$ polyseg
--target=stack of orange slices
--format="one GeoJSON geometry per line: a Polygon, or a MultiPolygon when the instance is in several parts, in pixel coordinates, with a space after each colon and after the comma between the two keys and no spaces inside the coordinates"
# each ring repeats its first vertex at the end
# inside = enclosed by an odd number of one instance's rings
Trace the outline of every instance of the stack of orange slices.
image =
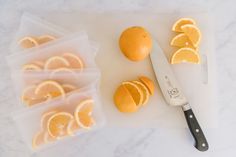
{"type": "Polygon", "coordinates": [[[120,112],[127,112],[125,113],[136,112],[141,107],[146,105],[149,99],[150,95],[153,95],[154,91],[154,85],[152,81],[148,78],[144,76],[140,76],[138,82],[137,80],[133,81],[128,81],[122,82],[122,83],[116,90],[114,96],[114,102],[117,108],[120,112]]]}
{"type": "Polygon", "coordinates": [[[76,55],[72,53],[63,53],[62,55],[54,56],[49,57],[46,61],[38,60],[28,64],[23,65],[23,70],[26,71],[34,71],[39,72],[45,70],[45,71],[49,70],[50,72],[50,80],[46,80],[36,85],[30,85],[23,89],[22,96],[21,98],[23,103],[29,106],[46,101],[59,96],[64,97],[66,93],[76,90],[78,88],[74,85],[70,84],[66,83],[66,84],[55,81],[56,76],[54,79],[55,74],[57,73],[64,72],[62,73],[68,72],[66,74],[68,77],[73,76],[76,74],[73,70],[79,69],[83,69],[84,65],[81,59],[76,55]]]}
{"type": "Polygon", "coordinates": [[[175,64],[179,63],[186,62],[197,64],[201,63],[200,62],[200,56],[198,52],[199,46],[199,44],[201,40],[201,33],[199,29],[196,25],[196,23],[193,19],[189,18],[182,18],[178,20],[177,20],[174,25],[173,24],[172,31],[179,33],[171,40],[171,46],[177,47],[179,49],[175,52],[174,52],[170,60],[171,64],[175,64]]]}
{"type": "Polygon", "coordinates": [[[41,117],[40,124],[40,130],[33,136],[32,143],[32,148],[36,148],[41,145],[49,143],[67,136],[71,136],[75,134],[78,130],[83,129],[90,129],[95,123],[93,116],[93,109],[94,103],[93,99],[89,98],[90,99],[85,99],[81,101],[80,102],[76,107],[74,111],[74,115],[69,112],[57,109],[51,110],[43,113],[41,117]]]}
{"type": "Polygon", "coordinates": [[[51,35],[43,35],[41,36],[37,36],[39,37],[33,36],[28,36],[24,37],[18,41],[18,43],[21,47],[26,49],[29,48],[30,48],[41,45],[42,44],[43,44],[56,39],[57,38],[51,35]]]}

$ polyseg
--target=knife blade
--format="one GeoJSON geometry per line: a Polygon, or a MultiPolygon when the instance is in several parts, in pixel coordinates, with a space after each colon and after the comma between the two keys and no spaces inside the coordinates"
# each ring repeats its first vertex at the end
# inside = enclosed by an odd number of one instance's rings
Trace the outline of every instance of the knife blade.
{"type": "Polygon", "coordinates": [[[180,86],[167,60],[163,51],[158,44],[157,41],[153,40],[153,48],[151,54],[150,52],[150,57],[153,69],[157,80],[164,98],[167,103],[168,104],[172,106],[181,106],[183,111],[189,128],[191,133],[194,138],[195,142],[195,147],[200,151],[207,151],[209,147],[208,143],[202,130],[195,116],[187,99],[182,91],[180,86]]]}

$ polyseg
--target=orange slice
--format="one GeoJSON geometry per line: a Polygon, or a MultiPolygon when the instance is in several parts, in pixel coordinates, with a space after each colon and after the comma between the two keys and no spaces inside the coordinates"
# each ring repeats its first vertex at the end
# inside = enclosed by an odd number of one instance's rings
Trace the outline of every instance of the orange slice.
{"type": "Polygon", "coordinates": [[[54,36],[48,35],[43,35],[39,37],[38,38],[38,42],[39,44],[43,44],[56,39],[54,36]]]}
{"type": "Polygon", "coordinates": [[[49,98],[44,98],[40,97],[37,95],[35,93],[36,86],[32,85],[33,86],[28,86],[28,87],[24,89],[22,94],[21,99],[23,103],[29,106],[31,106],[35,104],[40,103],[47,100],[47,99],[51,99],[49,98]]]}
{"type": "Polygon", "coordinates": [[[42,69],[43,69],[44,65],[44,62],[42,61],[33,61],[32,64],[36,65],[42,69]]]}
{"type": "Polygon", "coordinates": [[[37,41],[37,40],[32,37],[30,37],[28,36],[23,38],[18,42],[21,47],[24,48],[31,48],[39,45],[37,41]]]}
{"type": "Polygon", "coordinates": [[[56,140],[56,138],[51,137],[47,131],[45,131],[43,139],[44,143],[47,143],[52,142],[56,140]]]}
{"type": "Polygon", "coordinates": [[[185,62],[193,63],[198,64],[200,63],[200,57],[198,53],[193,49],[189,48],[182,48],[178,50],[172,55],[171,60],[171,64],[173,64],[185,62]]]}
{"type": "Polygon", "coordinates": [[[58,56],[54,56],[49,58],[48,58],[46,62],[45,63],[44,69],[48,70],[61,68],[68,67],[69,67],[70,64],[69,63],[65,58],[58,56]]]}
{"type": "Polygon", "coordinates": [[[35,94],[40,97],[43,98],[50,98],[48,97],[54,98],[60,96],[65,97],[65,92],[63,88],[58,82],[51,80],[46,80],[48,81],[44,81],[37,85],[36,89],[35,90],[35,94]]]}
{"type": "Polygon", "coordinates": [[[143,98],[142,105],[145,105],[149,99],[149,96],[150,94],[147,88],[142,82],[138,81],[131,81],[134,83],[140,88],[143,94],[143,98]]]}
{"type": "Polygon", "coordinates": [[[82,61],[77,55],[70,53],[64,53],[62,56],[69,62],[70,66],[70,68],[75,69],[83,69],[83,65],[84,66],[82,61]]]}
{"type": "Polygon", "coordinates": [[[92,99],[86,99],[82,101],[81,101],[78,106],[77,106],[75,111],[74,114],[75,119],[78,125],[83,128],[88,129],[94,124],[94,121],[92,117],[93,106],[94,102],[92,99]]]}
{"type": "Polygon", "coordinates": [[[139,79],[147,88],[150,94],[153,95],[154,93],[154,84],[152,80],[145,76],[140,76],[139,79]]]}
{"type": "Polygon", "coordinates": [[[189,18],[182,18],[178,20],[177,20],[173,26],[172,29],[172,31],[179,32],[183,32],[182,28],[180,28],[184,25],[188,24],[195,25],[196,23],[193,19],[189,18]]]}
{"type": "Polygon", "coordinates": [[[54,70],[53,70],[50,75],[50,79],[51,77],[52,79],[57,76],[57,75],[61,73],[61,74],[66,75],[68,76],[66,77],[76,77],[76,73],[72,70],[68,68],[59,68],[54,70]]]}
{"type": "Polygon", "coordinates": [[[50,117],[47,123],[47,130],[50,136],[54,138],[58,138],[56,139],[63,137],[67,135],[67,128],[69,123],[73,118],[73,117],[70,113],[66,112],[59,112],[55,114],[50,117]]]}
{"type": "Polygon", "coordinates": [[[194,46],[195,47],[197,47],[199,45],[201,38],[201,33],[199,29],[194,25],[188,24],[181,26],[182,31],[183,29],[184,34],[185,34],[187,35],[189,39],[192,43],[194,46]]]}
{"type": "Polygon", "coordinates": [[[32,64],[25,64],[22,69],[25,71],[30,70],[37,71],[41,71],[42,70],[38,65],[32,64]]]}
{"type": "Polygon", "coordinates": [[[34,149],[43,144],[44,144],[44,132],[42,131],[38,131],[40,132],[37,132],[34,136],[32,140],[32,146],[34,149]]]}
{"type": "Polygon", "coordinates": [[[59,111],[56,110],[51,110],[53,111],[48,111],[42,114],[41,118],[41,122],[40,125],[41,123],[41,128],[44,129],[46,129],[47,126],[47,122],[49,118],[53,115],[59,111]]]}
{"type": "Polygon", "coordinates": [[[129,91],[137,106],[140,106],[142,104],[143,100],[143,94],[141,90],[135,83],[127,81],[128,82],[123,82],[122,85],[124,85],[127,90],[129,91]]]}
{"type": "Polygon", "coordinates": [[[70,135],[74,135],[75,132],[80,128],[76,121],[76,119],[75,121],[74,119],[70,121],[67,127],[67,133],[70,135]]]}
{"type": "Polygon", "coordinates": [[[62,86],[65,92],[67,93],[72,91],[76,89],[76,87],[70,84],[62,84],[62,86]]]}
{"type": "Polygon", "coordinates": [[[183,47],[187,47],[191,48],[196,49],[192,44],[192,43],[187,35],[183,33],[181,33],[177,35],[172,39],[171,44],[171,46],[174,46],[182,48],[183,47]]]}
{"type": "Polygon", "coordinates": [[[116,90],[114,96],[114,102],[117,108],[120,112],[128,113],[135,112],[138,110],[138,107],[135,102],[129,91],[128,91],[124,85],[120,85],[116,90]]]}

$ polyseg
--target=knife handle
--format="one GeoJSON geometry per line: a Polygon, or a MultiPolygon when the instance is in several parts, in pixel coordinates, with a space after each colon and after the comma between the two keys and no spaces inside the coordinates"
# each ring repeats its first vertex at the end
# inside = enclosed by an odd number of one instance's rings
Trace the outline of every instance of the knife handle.
{"type": "Polygon", "coordinates": [[[184,110],[185,117],[189,128],[191,133],[195,140],[195,145],[196,149],[198,149],[200,151],[207,151],[209,147],[208,143],[200,126],[191,108],[187,110],[184,110]]]}

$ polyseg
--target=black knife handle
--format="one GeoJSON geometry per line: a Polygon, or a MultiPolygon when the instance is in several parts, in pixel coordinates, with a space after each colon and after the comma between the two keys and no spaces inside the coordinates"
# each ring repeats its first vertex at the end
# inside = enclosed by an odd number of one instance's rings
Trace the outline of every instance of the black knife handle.
{"type": "Polygon", "coordinates": [[[191,108],[189,109],[184,111],[185,117],[189,128],[191,133],[193,136],[195,140],[195,147],[200,151],[207,151],[209,147],[208,143],[200,126],[198,123],[198,122],[191,108]]]}

